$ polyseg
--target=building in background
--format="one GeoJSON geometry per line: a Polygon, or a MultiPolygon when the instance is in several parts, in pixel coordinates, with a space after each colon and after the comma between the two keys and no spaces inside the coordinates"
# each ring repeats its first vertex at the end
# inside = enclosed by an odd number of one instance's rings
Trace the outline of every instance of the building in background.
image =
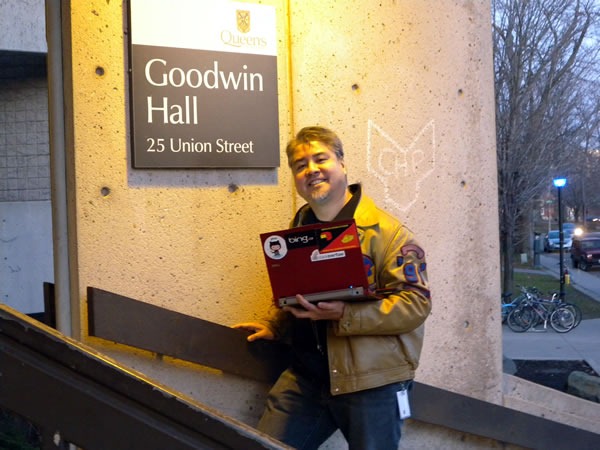
{"type": "Polygon", "coordinates": [[[47,48],[45,37],[45,13],[43,0],[13,0],[0,3],[0,301],[24,313],[39,312],[43,310],[43,282],[53,282],[51,207],[48,117],[48,92],[46,68],[47,48]]]}

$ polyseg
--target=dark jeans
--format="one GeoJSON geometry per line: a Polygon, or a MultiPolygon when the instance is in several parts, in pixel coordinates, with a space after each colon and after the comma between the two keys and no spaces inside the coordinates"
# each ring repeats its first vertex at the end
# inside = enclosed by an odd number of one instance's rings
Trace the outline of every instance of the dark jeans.
{"type": "Polygon", "coordinates": [[[315,387],[312,383],[288,369],[281,376],[268,395],[266,409],[258,425],[258,429],[295,448],[305,450],[316,449],[339,428],[349,444],[349,450],[396,450],[400,442],[402,422],[399,415],[396,392],[402,389],[403,383],[395,383],[381,387],[353,393],[333,396],[326,390],[320,387],[315,387]]]}

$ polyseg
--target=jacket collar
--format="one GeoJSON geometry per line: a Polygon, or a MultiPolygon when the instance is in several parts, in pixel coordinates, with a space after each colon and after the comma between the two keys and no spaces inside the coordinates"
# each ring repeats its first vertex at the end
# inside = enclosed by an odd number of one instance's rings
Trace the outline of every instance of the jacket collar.
{"type": "MultiPolygon", "coordinates": [[[[354,215],[358,227],[370,227],[378,224],[379,220],[378,221],[377,207],[374,202],[371,198],[359,192],[360,200],[354,215]]],[[[361,187],[358,183],[357,185],[351,185],[351,189],[357,186],[360,191],[361,187]]]]}
{"type": "MultiPolygon", "coordinates": [[[[378,224],[378,208],[372,199],[362,193],[362,186],[358,183],[349,186],[350,191],[354,196],[358,196],[359,200],[354,213],[354,217],[358,227],[370,227],[378,224]]],[[[314,215],[310,209],[309,205],[305,203],[297,212],[291,224],[292,228],[312,221],[307,217],[311,214],[314,215]]]]}

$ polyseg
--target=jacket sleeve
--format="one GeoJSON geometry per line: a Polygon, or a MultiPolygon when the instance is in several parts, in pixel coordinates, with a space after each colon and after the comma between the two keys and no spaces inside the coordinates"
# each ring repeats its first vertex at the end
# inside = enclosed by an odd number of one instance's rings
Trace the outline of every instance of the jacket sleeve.
{"type": "Polygon", "coordinates": [[[425,253],[412,234],[405,226],[393,227],[394,231],[373,237],[367,243],[367,250],[375,263],[376,283],[378,288],[393,289],[393,293],[379,300],[346,304],[343,316],[338,322],[334,322],[334,333],[339,336],[364,335],[394,335],[411,332],[422,325],[431,310],[431,304],[427,278],[425,253]]]}
{"type": "Polygon", "coordinates": [[[268,317],[258,321],[265,325],[273,332],[275,339],[289,344],[290,337],[289,333],[291,324],[291,314],[283,310],[272,305],[269,311],[268,317]]]}

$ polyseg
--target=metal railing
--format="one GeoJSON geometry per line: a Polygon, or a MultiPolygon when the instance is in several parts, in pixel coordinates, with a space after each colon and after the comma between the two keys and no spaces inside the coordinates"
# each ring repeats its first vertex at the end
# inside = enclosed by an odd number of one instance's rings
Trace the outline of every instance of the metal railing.
{"type": "MultiPolygon", "coordinates": [[[[56,440],[70,442],[88,450],[108,448],[115,449],[228,449],[288,448],[244,425],[114,362],[95,351],[20,313],[0,305],[0,406],[11,410],[40,426],[49,448],[57,449],[56,440]]],[[[247,344],[244,333],[234,329],[175,312],[96,288],[88,288],[88,311],[90,335],[197,363],[256,380],[272,382],[285,365],[286,349],[272,342],[247,344]],[[210,351],[201,338],[191,341],[189,337],[192,330],[196,336],[204,336],[211,342],[210,351]]],[[[571,449],[574,441],[578,448],[600,448],[600,434],[594,433],[417,382],[411,393],[412,419],[462,432],[529,448],[571,449]]]]}
{"type": "Polygon", "coordinates": [[[66,442],[87,450],[154,449],[287,449],[288,447],[248,426],[155,382],[132,370],[118,364],[92,349],[6,306],[0,305],[0,406],[29,420],[39,428],[44,449],[62,448],[66,442]]]}

